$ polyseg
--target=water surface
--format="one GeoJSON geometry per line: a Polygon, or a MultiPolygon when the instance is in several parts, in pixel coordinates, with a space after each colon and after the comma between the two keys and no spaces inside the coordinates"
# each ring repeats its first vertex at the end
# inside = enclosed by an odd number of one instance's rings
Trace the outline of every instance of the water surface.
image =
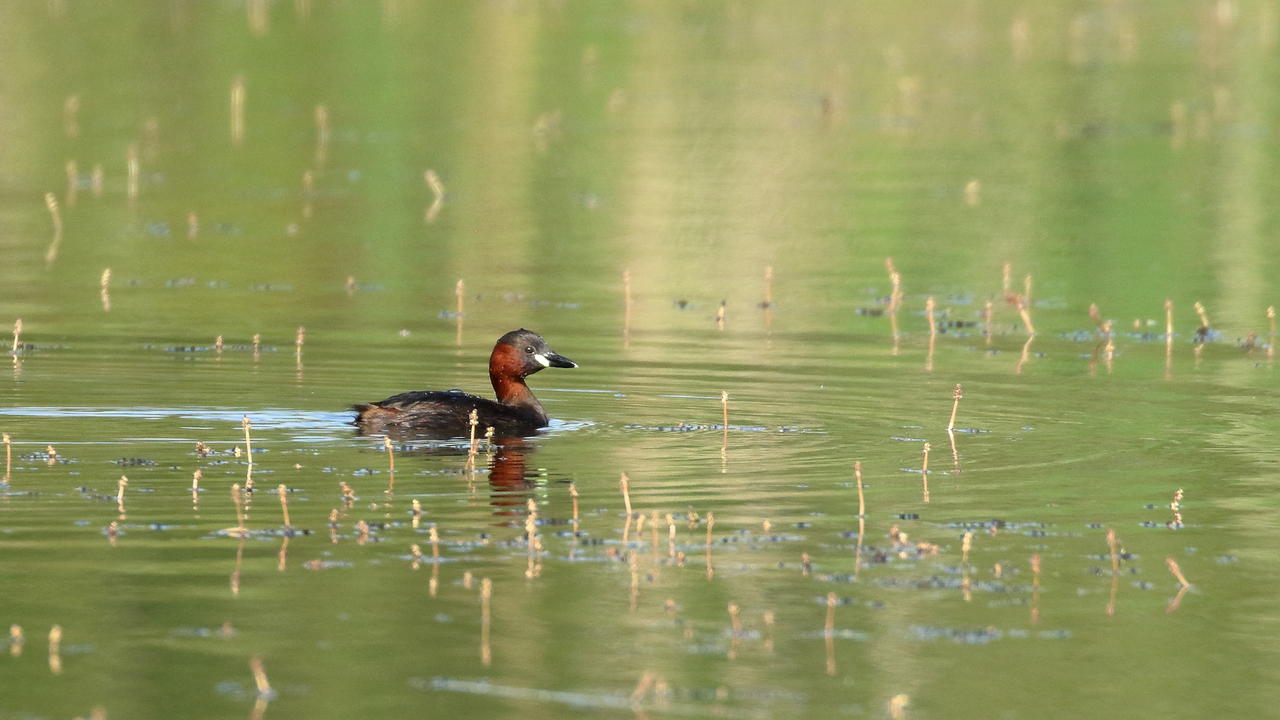
{"type": "Polygon", "coordinates": [[[1277,9],[1271,2],[897,5],[724,3],[249,3],[11,3],[0,8],[0,321],[23,320],[22,346],[0,375],[0,429],[12,436],[12,467],[0,497],[0,622],[19,627],[2,660],[0,717],[314,717],[448,711],[472,717],[1134,717],[1267,716],[1277,701],[1277,388],[1267,307],[1276,304],[1274,132],[1277,9]],[[468,442],[395,438],[393,476],[381,437],[359,435],[345,407],[412,388],[489,392],[484,363],[495,337],[523,325],[581,365],[529,379],[555,422],[541,435],[468,452],[468,442]],[[254,482],[242,531],[230,488],[254,482]],[[853,462],[864,465],[866,512],[860,519],[853,462]],[[272,689],[260,694],[249,667],[260,658],[272,689]],[[964,386],[953,434],[947,432],[955,385],[964,386]],[[63,231],[57,238],[44,193],[54,194],[63,231]],[[628,524],[619,479],[626,472],[634,518],[628,524]],[[538,510],[533,551],[526,528],[530,500],[538,510]],[[1172,300],[1174,335],[1165,337],[1165,298],[1172,300]],[[885,258],[901,273],[897,305],[885,258]],[[1095,302],[1112,344],[1089,316],[1095,302]],[[252,427],[252,469],[241,423],[252,427]],[[287,488],[289,529],[276,486],[287,488]]]}

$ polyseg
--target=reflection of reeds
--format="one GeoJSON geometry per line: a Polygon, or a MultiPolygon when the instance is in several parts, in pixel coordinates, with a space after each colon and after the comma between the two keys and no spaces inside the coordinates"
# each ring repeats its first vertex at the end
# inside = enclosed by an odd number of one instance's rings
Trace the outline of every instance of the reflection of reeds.
{"type": "Polygon", "coordinates": [[[231,497],[236,510],[237,522],[237,526],[230,534],[236,535],[242,537],[247,536],[246,519],[243,494],[240,484],[236,483],[231,487],[231,497]]]}
{"type": "Polygon", "coordinates": [[[9,630],[9,654],[13,657],[20,657],[24,648],[25,643],[25,639],[22,627],[17,624],[11,624],[9,630]]]}
{"type": "Polygon", "coordinates": [[[964,188],[964,200],[966,204],[971,207],[975,207],[981,204],[981,181],[977,179],[971,179],[966,184],[964,188]]]}
{"type": "Polygon", "coordinates": [[[1275,352],[1275,347],[1277,339],[1277,315],[1275,306],[1269,306],[1265,312],[1269,322],[1269,329],[1268,358],[1274,358],[1275,352]]]}
{"type": "Polygon", "coordinates": [[[862,467],[860,461],[856,461],[854,465],[855,482],[857,486],[859,505],[857,538],[855,548],[855,563],[854,570],[855,576],[860,572],[862,561],[862,553],[865,534],[866,512],[866,506],[864,494],[864,486],[862,478],[862,467]]]}
{"type": "Polygon", "coordinates": [[[23,330],[23,322],[21,318],[15,320],[14,328],[12,333],[13,337],[11,353],[16,359],[22,347],[21,338],[23,330]]]}
{"type": "Polygon", "coordinates": [[[51,264],[57,259],[63,236],[63,223],[56,197],[53,192],[47,192],[44,198],[46,206],[51,217],[53,232],[51,242],[46,252],[46,264],[51,264]]]}
{"type": "Polygon", "coordinates": [[[712,561],[712,535],[715,523],[714,512],[708,512],[707,517],[705,549],[705,556],[706,574],[708,581],[714,577],[714,567],[712,561]]]}
{"type": "Polygon", "coordinates": [[[672,513],[666,513],[665,517],[668,527],[668,558],[674,560],[676,556],[676,525],[672,513]]]}
{"type": "Polygon", "coordinates": [[[5,484],[9,483],[11,475],[12,457],[12,452],[11,437],[9,433],[5,432],[2,436],[5,447],[5,455],[6,459],[4,480],[5,484]]]}
{"type": "Polygon", "coordinates": [[[1112,577],[1108,603],[1106,609],[1106,615],[1111,616],[1115,614],[1120,570],[1120,556],[1118,546],[1118,539],[1113,528],[1108,528],[1106,538],[1109,546],[1111,573],[1112,577]]]}
{"type": "Polygon", "coordinates": [[[631,274],[629,269],[625,269],[623,272],[624,315],[623,322],[623,329],[624,347],[629,345],[632,303],[631,274]]]}
{"type": "Polygon", "coordinates": [[[929,471],[928,467],[929,463],[929,455],[931,448],[931,443],[925,442],[922,449],[922,467],[921,471],[922,479],[922,501],[927,503],[930,502],[930,496],[928,480],[929,471]]]}
{"type": "Polygon", "coordinates": [[[455,299],[456,303],[455,316],[456,327],[455,338],[455,345],[460,347],[462,343],[463,320],[464,310],[464,301],[465,285],[463,280],[459,279],[455,284],[455,299]]]}
{"type": "Polygon", "coordinates": [[[529,579],[540,575],[541,567],[540,554],[543,548],[540,536],[538,532],[538,509],[537,502],[530,497],[527,501],[527,513],[525,521],[525,536],[528,555],[528,561],[525,576],[529,579]]]}
{"type": "Polygon", "coordinates": [[[1041,571],[1041,558],[1039,554],[1032,554],[1030,561],[1033,578],[1032,583],[1032,597],[1030,613],[1030,621],[1034,624],[1039,621],[1040,613],[1039,597],[1040,593],[1041,571]]]}
{"type": "Polygon", "coordinates": [[[51,673],[55,674],[61,674],[62,670],[62,664],[60,650],[63,630],[60,625],[55,624],[51,627],[48,638],[48,663],[51,673]]]}
{"type": "Polygon", "coordinates": [[[729,423],[728,412],[728,393],[725,391],[721,391],[722,417],[722,454],[727,451],[729,423]]]}
{"type": "Polygon", "coordinates": [[[116,497],[117,501],[118,511],[122,520],[125,516],[125,503],[124,505],[125,489],[128,484],[128,479],[126,476],[122,475],[118,481],[117,486],[118,488],[116,497]]]}
{"type": "Polygon", "coordinates": [[[78,166],[75,160],[71,159],[66,161],[65,166],[65,171],[67,179],[66,201],[67,207],[75,207],[78,191],[79,179],[78,166]]]}
{"type": "Polygon", "coordinates": [[[111,275],[111,268],[104,269],[100,277],[100,298],[104,311],[111,311],[110,287],[111,275]]]}
{"type": "Polygon", "coordinates": [[[933,368],[933,359],[937,336],[936,305],[933,295],[926,298],[925,313],[929,328],[929,342],[925,368],[926,372],[931,372],[933,368]]]}
{"type": "Polygon", "coordinates": [[[199,500],[199,485],[203,474],[201,469],[196,469],[193,473],[191,491],[192,496],[193,510],[198,510],[199,500]]]}
{"type": "Polygon", "coordinates": [[[290,531],[286,528],[286,532],[282,534],[281,545],[278,552],[277,571],[284,572],[287,567],[287,560],[288,548],[292,535],[290,531]]]}
{"type": "Polygon", "coordinates": [[[1021,374],[1023,369],[1023,368],[1030,358],[1030,349],[1035,338],[1035,334],[1030,334],[1024,344],[1018,361],[1015,366],[1015,374],[1021,374]]]}
{"type": "Polygon", "coordinates": [[[303,200],[302,215],[304,219],[310,219],[314,213],[312,202],[314,194],[314,172],[308,169],[303,172],[301,180],[303,200]]]}
{"type": "Polygon", "coordinates": [[[727,607],[731,622],[730,639],[730,646],[726,657],[731,660],[735,659],[740,641],[743,634],[743,627],[741,619],[741,610],[739,605],[734,602],[728,602],[727,607]]]}
{"type": "Polygon", "coordinates": [[[890,319],[891,331],[893,342],[893,355],[897,354],[899,350],[900,335],[897,317],[903,295],[902,289],[901,278],[891,258],[886,258],[885,263],[891,285],[888,311],[890,319]]]}
{"type": "Polygon", "coordinates": [[[569,491],[572,502],[572,523],[575,539],[579,532],[580,523],[579,504],[579,493],[576,487],[576,483],[571,481],[569,485],[569,491]]]}
{"type": "Polygon", "coordinates": [[[136,144],[131,144],[127,147],[126,154],[127,175],[126,182],[126,195],[128,200],[131,205],[136,201],[139,195],[140,187],[140,163],[138,153],[138,148],[136,144]]]}
{"type": "Polygon", "coordinates": [[[230,92],[230,134],[232,142],[237,145],[243,142],[245,131],[245,121],[244,114],[246,99],[246,91],[245,80],[243,76],[237,76],[233,80],[230,92]]]}
{"type": "Polygon", "coordinates": [[[826,673],[832,676],[836,674],[837,669],[834,651],[835,621],[835,610],[838,603],[838,596],[833,592],[829,592],[826,597],[826,605],[827,609],[824,627],[824,635],[826,655],[826,673]]]}
{"type": "Polygon", "coordinates": [[[79,136],[80,132],[80,128],[78,116],[81,105],[79,95],[73,94],[66,97],[64,101],[64,132],[68,138],[75,138],[79,136]]]}
{"type": "Polygon", "coordinates": [[[329,137],[330,139],[329,113],[326,105],[320,104],[315,107],[314,114],[317,136],[314,158],[315,163],[318,168],[323,168],[327,160],[329,137]]]}
{"type": "Polygon", "coordinates": [[[725,329],[726,309],[727,300],[722,300],[717,310],[715,321],[717,329],[722,331],[725,329]]]}
{"type": "Polygon", "coordinates": [[[1089,316],[1094,325],[1100,337],[1105,334],[1103,327],[1103,321],[1100,315],[1100,311],[1098,305],[1095,303],[1091,303],[1088,310],[1089,316]]]}
{"type": "Polygon", "coordinates": [[[437,219],[442,208],[445,195],[445,188],[438,174],[432,169],[427,169],[424,173],[424,180],[426,184],[431,191],[433,196],[433,200],[424,213],[424,222],[431,225],[437,219]]]}
{"type": "Polygon", "coordinates": [[[492,658],[490,643],[491,608],[492,588],[492,580],[484,577],[481,581],[481,588],[480,592],[482,617],[481,624],[481,663],[487,666],[491,664],[492,658]]]}

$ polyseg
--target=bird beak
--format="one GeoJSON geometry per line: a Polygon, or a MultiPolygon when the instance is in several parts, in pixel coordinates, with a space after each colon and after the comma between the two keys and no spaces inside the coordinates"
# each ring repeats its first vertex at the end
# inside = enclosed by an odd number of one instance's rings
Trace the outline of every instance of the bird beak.
{"type": "Polygon", "coordinates": [[[575,368],[579,366],[573,361],[554,352],[549,352],[544,355],[539,354],[534,357],[546,367],[569,368],[575,368]]]}

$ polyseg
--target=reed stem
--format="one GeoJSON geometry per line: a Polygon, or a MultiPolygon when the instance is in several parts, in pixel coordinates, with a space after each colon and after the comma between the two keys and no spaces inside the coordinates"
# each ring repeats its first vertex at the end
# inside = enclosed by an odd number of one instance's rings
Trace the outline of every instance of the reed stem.
{"type": "Polygon", "coordinates": [[[962,384],[956,384],[953,390],[953,405],[947,429],[949,432],[954,430],[959,403],[963,396],[962,384]]]}
{"type": "Polygon", "coordinates": [[[629,476],[625,472],[621,473],[620,482],[621,491],[623,495],[625,512],[628,519],[633,518],[632,506],[629,493],[630,487],[630,483],[629,476]]]}
{"type": "Polygon", "coordinates": [[[866,517],[866,508],[864,492],[864,486],[862,478],[862,465],[860,461],[854,462],[854,470],[858,499],[858,516],[862,518],[866,517]]]}
{"type": "Polygon", "coordinates": [[[290,518],[288,506],[288,491],[285,484],[279,484],[277,488],[281,507],[284,525],[285,529],[292,528],[292,524],[290,518]]]}
{"type": "Polygon", "coordinates": [[[117,485],[118,487],[116,499],[117,499],[118,511],[123,518],[125,512],[124,501],[125,489],[129,482],[126,476],[122,475],[118,481],[117,485]]]}
{"type": "Polygon", "coordinates": [[[1108,528],[1106,537],[1109,548],[1110,556],[1111,570],[1113,575],[1118,575],[1120,570],[1120,559],[1118,549],[1118,539],[1114,529],[1108,528]]]}
{"type": "Polygon", "coordinates": [[[245,438],[247,462],[250,469],[254,465],[252,444],[251,439],[251,422],[248,416],[244,415],[242,418],[242,426],[245,438]]]}
{"type": "Polygon", "coordinates": [[[1166,557],[1166,563],[1168,568],[1178,582],[1183,587],[1189,587],[1192,585],[1183,574],[1178,564],[1175,559],[1171,557],[1166,557]]]}
{"type": "Polygon", "coordinates": [[[254,680],[258,696],[262,697],[272,695],[272,689],[269,683],[265,670],[263,662],[260,656],[253,656],[250,660],[250,667],[254,680]]]}

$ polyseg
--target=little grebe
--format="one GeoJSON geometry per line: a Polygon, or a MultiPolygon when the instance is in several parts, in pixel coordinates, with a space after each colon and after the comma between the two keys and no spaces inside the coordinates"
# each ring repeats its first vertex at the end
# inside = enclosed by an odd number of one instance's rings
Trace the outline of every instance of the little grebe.
{"type": "Polygon", "coordinates": [[[525,329],[517,329],[507,333],[498,339],[490,356],[489,375],[498,401],[464,393],[459,390],[405,392],[377,402],[356,404],[351,408],[358,413],[355,423],[368,430],[419,430],[434,434],[466,437],[469,433],[469,414],[474,409],[477,413],[477,435],[482,435],[487,427],[493,427],[498,435],[523,435],[548,425],[548,416],[525,382],[526,377],[546,367],[575,368],[577,364],[551,350],[541,335],[525,329]]]}

